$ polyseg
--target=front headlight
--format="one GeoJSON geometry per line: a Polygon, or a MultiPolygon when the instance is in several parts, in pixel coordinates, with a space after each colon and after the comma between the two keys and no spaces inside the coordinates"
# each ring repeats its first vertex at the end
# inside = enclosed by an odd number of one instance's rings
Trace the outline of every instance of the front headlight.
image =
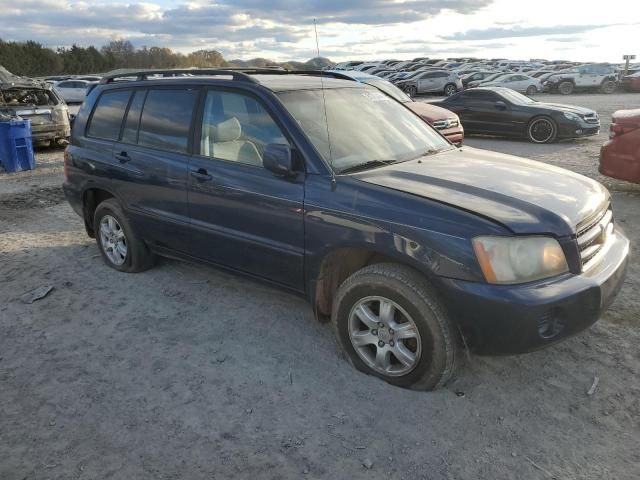
{"type": "Polygon", "coordinates": [[[472,241],[475,252],[487,282],[497,284],[515,284],[533,281],[557,275],[568,271],[568,267],[563,250],[557,241],[553,238],[540,236],[520,237],[490,237],[476,237],[472,241]]]}
{"type": "Polygon", "coordinates": [[[565,117],[566,118],[573,121],[579,121],[580,119],[580,117],[576,114],[569,112],[563,112],[565,117]]]}

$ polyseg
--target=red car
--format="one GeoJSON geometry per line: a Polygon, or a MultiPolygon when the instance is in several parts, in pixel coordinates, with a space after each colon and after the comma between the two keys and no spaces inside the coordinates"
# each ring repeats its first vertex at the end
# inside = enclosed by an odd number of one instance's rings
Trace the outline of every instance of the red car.
{"type": "Polygon", "coordinates": [[[599,171],[604,175],[623,180],[640,183],[640,109],[633,110],[621,110],[614,113],[612,117],[612,123],[610,129],[610,140],[602,146],[600,154],[600,162],[599,171]]]}
{"type": "Polygon", "coordinates": [[[636,72],[636,73],[629,75],[624,76],[621,82],[622,88],[627,91],[640,92],[640,72],[636,72]]]}

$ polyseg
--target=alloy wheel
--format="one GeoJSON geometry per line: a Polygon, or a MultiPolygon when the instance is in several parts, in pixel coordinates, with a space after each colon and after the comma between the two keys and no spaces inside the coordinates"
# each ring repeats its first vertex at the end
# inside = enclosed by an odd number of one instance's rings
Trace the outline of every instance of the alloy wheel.
{"type": "Polygon", "coordinates": [[[397,303],[387,298],[379,296],[371,296],[359,300],[351,310],[348,322],[349,336],[351,343],[361,360],[369,367],[378,373],[387,376],[404,376],[415,368],[421,357],[421,343],[420,334],[414,321],[408,313],[397,303]]]}
{"type": "Polygon", "coordinates": [[[555,127],[552,121],[544,118],[541,118],[536,120],[529,125],[529,136],[532,141],[536,143],[545,143],[550,141],[553,137],[555,133],[555,127]]]}
{"type": "Polygon", "coordinates": [[[455,86],[450,84],[445,87],[445,91],[444,92],[446,96],[451,96],[456,93],[457,90],[455,86]]]}
{"type": "Polygon", "coordinates": [[[127,241],[124,230],[115,218],[110,215],[106,215],[101,219],[99,232],[101,245],[104,252],[108,259],[115,265],[119,266],[124,264],[127,256],[127,241]]]}

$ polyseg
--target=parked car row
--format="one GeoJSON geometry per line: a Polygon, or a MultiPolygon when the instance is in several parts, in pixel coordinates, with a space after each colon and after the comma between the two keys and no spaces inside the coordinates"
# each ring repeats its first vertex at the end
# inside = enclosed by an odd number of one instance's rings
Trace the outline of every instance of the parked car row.
{"type": "MultiPolygon", "coordinates": [[[[604,63],[593,63],[581,64],[562,61],[549,61],[537,60],[532,61],[484,60],[467,58],[443,59],[430,59],[426,57],[420,57],[409,61],[385,60],[374,62],[352,61],[334,65],[333,70],[355,70],[378,76],[389,80],[411,96],[427,93],[438,93],[450,96],[463,89],[484,86],[503,86],[530,95],[545,91],[564,94],[568,94],[582,90],[598,90],[609,94],[615,92],[621,83],[635,89],[634,77],[627,79],[621,73],[621,66],[604,63]]],[[[636,71],[630,70],[632,74],[636,71]]]]}

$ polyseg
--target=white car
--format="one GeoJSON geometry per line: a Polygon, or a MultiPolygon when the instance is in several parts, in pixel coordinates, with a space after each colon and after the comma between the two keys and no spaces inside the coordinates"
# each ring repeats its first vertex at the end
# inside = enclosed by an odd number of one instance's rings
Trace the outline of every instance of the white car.
{"type": "Polygon", "coordinates": [[[68,79],[55,83],[54,90],[68,103],[80,103],[84,101],[87,93],[88,86],[94,83],[96,83],[85,80],[68,79]]]}
{"type": "Polygon", "coordinates": [[[507,74],[495,79],[495,80],[479,84],[482,87],[496,87],[494,86],[504,87],[531,95],[542,91],[543,87],[541,81],[537,78],[522,74],[507,74]]]}

